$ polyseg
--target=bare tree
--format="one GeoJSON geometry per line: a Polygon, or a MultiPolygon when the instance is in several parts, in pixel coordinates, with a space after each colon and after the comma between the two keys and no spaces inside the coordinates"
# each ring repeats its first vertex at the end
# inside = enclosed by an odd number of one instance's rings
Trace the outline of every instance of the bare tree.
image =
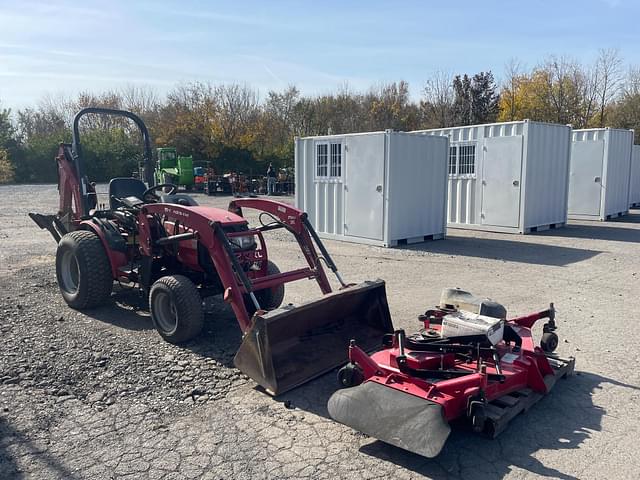
{"type": "Polygon", "coordinates": [[[157,93],[152,87],[144,86],[138,86],[130,84],[120,90],[120,95],[123,108],[124,108],[138,114],[143,115],[153,112],[159,106],[159,101],[157,93]]]}
{"type": "Polygon", "coordinates": [[[567,57],[550,56],[533,74],[543,82],[543,88],[536,91],[537,99],[544,109],[541,116],[546,120],[564,124],[570,124],[580,127],[585,126],[584,100],[585,84],[588,80],[580,64],[567,57]]]}
{"type": "Polygon", "coordinates": [[[606,109],[616,97],[619,92],[623,79],[622,64],[622,60],[617,49],[601,49],[596,64],[598,80],[598,94],[600,106],[599,119],[599,126],[604,128],[606,121],[606,109]]]}
{"type": "Polygon", "coordinates": [[[217,126],[220,128],[222,137],[221,140],[228,145],[239,146],[242,135],[248,132],[251,123],[257,118],[259,111],[259,101],[257,92],[246,85],[232,84],[227,85],[221,85],[214,88],[214,96],[218,106],[217,115],[217,126]]]}
{"type": "Polygon", "coordinates": [[[632,67],[628,70],[624,84],[622,89],[625,96],[640,95],[640,67],[632,67]]]}
{"type": "Polygon", "coordinates": [[[502,87],[502,97],[508,109],[508,113],[502,116],[507,120],[512,121],[518,119],[518,109],[517,100],[519,84],[523,75],[522,70],[522,66],[520,62],[517,58],[513,57],[505,64],[505,72],[502,87]]]}
{"type": "Polygon", "coordinates": [[[450,72],[438,71],[426,82],[423,91],[423,98],[420,105],[425,117],[425,122],[427,126],[436,128],[441,127],[447,127],[452,125],[453,119],[454,92],[453,85],[453,76],[450,72]]]}

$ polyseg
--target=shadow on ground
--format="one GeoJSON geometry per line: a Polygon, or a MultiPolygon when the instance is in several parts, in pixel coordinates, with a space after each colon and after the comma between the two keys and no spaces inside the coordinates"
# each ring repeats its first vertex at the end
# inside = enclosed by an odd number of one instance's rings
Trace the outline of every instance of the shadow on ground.
{"type": "Polygon", "coordinates": [[[21,450],[27,453],[27,455],[22,455],[23,460],[28,459],[29,462],[37,462],[43,465],[42,471],[50,472],[58,478],[62,478],[72,480],[79,478],[66,468],[53,457],[46,453],[24,434],[13,427],[4,417],[0,416],[0,478],[8,480],[10,479],[15,480],[25,478],[19,466],[15,461],[15,457],[7,450],[10,445],[19,445],[21,450]]]}
{"type": "Polygon", "coordinates": [[[640,209],[630,209],[630,213],[624,216],[613,219],[608,221],[607,223],[611,222],[612,223],[630,223],[635,224],[640,223],[640,209]]]}
{"type": "MultiPolygon", "coordinates": [[[[593,403],[593,392],[611,385],[639,390],[640,388],[619,382],[613,379],[589,373],[581,372],[557,383],[553,391],[523,415],[518,416],[498,439],[492,440],[457,427],[453,431],[440,455],[433,459],[428,459],[373,439],[359,448],[361,453],[395,464],[418,474],[437,479],[468,477],[473,473],[473,478],[499,479],[515,469],[525,470],[535,475],[566,480],[576,480],[575,476],[545,465],[536,458],[538,451],[576,449],[595,432],[602,431],[601,423],[606,411],[593,403]]],[[[229,367],[233,366],[233,354],[241,342],[241,333],[227,305],[222,302],[213,301],[207,308],[207,321],[202,335],[183,347],[205,358],[212,358],[229,367]]],[[[338,388],[336,372],[333,371],[313,381],[273,399],[274,402],[281,402],[288,408],[299,409],[328,419],[327,403],[330,396],[338,388]]],[[[133,309],[123,308],[122,312],[113,315],[120,318],[115,325],[142,321],[133,309]]],[[[7,453],[0,450],[0,459],[8,458],[4,471],[16,470],[7,453]]],[[[0,428],[7,429],[6,425],[0,424],[0,428]]],[[[117,301],[123,300],[116,294],[117,301]]],[[[6,444],[0,443],[2,449],[6,444]]]]}
{"type": "MultiPolygon", "coordinates": [[[[202,333],[196,338],[188,343],[176,346],[176,348],[183,348],[203,357],[213,359],[225,366],[231,367],[233,355],[241,343],[242,335],[232,310],[221,298],[221,296],[205,298],[205,321],[202,333]]],[[[146,301],[139,295],[137,290],[124,287],[116,287],[109,303],[102,307],[83,312],[88,316],[98,321],[112,325],[119,328],[135,331],[154,330],[146,301]]]]}
{"type": "MultiPolygon", "coordinates": [[[[640,388],[591,373],[579,372],[573,376],[558,382],[550,394],[535,405],[527,412],[516,417],[505,431],[495,440],[455,427],[439,457],[428,459],[376,440],[371,441],[360,448],[362,453],[387,461],[433,479],[456,478],[464,468],[473,470],[473,479],[501,479],[515,468],[522,469],[537,475],[566,480],[578,480],[574,476],[544,465],[535,457],[538,450],[563,450],[576,449],[595,432],[601,431],[601,423],[606,411],[592,402],[592,396],[595,391],[610,385],[640,390],[640,388]]],[[[328,418],[327,403],[330,396],[338,388],[334,372],[317,380],[278,397],[277,401],[286,402],[290,408],[298,408],[328,418]]]]}
{"type": "Polygon", "coordinates": [[[622,226],[626,223],[640,223],[640,215],[631,222],[623,221],[625,217],[613,221],[603,222],[595,222],[588,224],[583,224],[577,225],[571,224],[559,229],[549,230],[535,234],[536,236],[551,237],[576,238],[611,241],[640,243],[640,229],[634,228],[626,228],[622,226]]]}
{"type": "Polygon", "coordinates": [[[530,243],[512,240],[488,238],[462,237],[452,235],[441,241],[428,242],[400,247],[407,250],[428,252],[441,254],[471,257],[522,263],[538,264],[554,266],[563,266],[585,260],[601,253],[601,251],[551,245],[530,243]]]}
{"type": "Polygon", "coordinates": [[[148,312],[146,303],[139,294],[137,289],[125,287],[116,286],[110,302],[103,306],[89,310],[83,311],[84,314],[101,322],[110,324],[120,328],[136,331],[148,330],[154,328],[148,312]]]}

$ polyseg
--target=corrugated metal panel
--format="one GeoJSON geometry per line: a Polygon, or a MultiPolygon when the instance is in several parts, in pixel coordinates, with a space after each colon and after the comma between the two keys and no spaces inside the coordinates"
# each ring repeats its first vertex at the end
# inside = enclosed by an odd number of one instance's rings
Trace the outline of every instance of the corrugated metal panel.
{"type": "Polygon", "coordinates": [[[447,215],[448,223],[467,224],[476,224],[480,223],[477,215],[476,200],[477,194],[476,190],[477,186],[477,181],[475,177],[471,178],[462,178],[448,177],[448,204],[447,215]]]}
{"type": "Polygon", "coordinates": [[[448,143],[447,138],[418,137],[405,133],[395,133],[390,136],[388,167],[388,198],[389,240],[409,239],[425,235],[444,234],[446,226],[445,209],[448,143]]]}
{"type": "Polygon", "coordinates": [[[631,153],[633,142],[633,132],[628,130],[609,129],[609,137],[606,167],[605,203],[604,210],[605,216],[614,215],[628,210],[629,202],[629,190],[631,159],[631,153]]]}
{"type": "Polygon", "coordinates": [[[629,202],[631,206],[640,206],[640,145],[633,145],[632,154],[632,159],[630,181],[630,195],[629,202]]]}
{"type": "Polygon", "coordinates": [[[567,219],[568,186],[571,143],[571,128],[566,126],[533,122],[529,122],[528,143],[526,149],[526,181],[524,185],[524,215],[523,228],[528,229],[543,225],[566,223],[567,219]]]}
{"type": "MultiPolygon", "coordinates": [[[[570,155],[571,130],[568,126],[527,121],[517,121],[491,124],[416,131],[411,133],[448,136],[452,145],[476,144],[476,171],[474,175],[448,175],[448,224],[453,227],[492,230],[526,232],[534,228],[565,223],[568,191],[568,175],[570,155]],[[519,227],[483,225],[483,189],[491,188],[480,184],[484,167],[487,139],[507,138],[509,137],[523,137],[522,155],[518,158],[514,157],[512,161],[522,165],[520,211],[519,227]]],[[[512,185],[501,183],[499,188],[509,189],[512,185]]],[[[497,142],[491,142],[496,148],[497,142]]]]}
{"type": "Polygon", "coordinates": [[[448,149],[448,139],[421,137],[400,132],[372,132],[359,134],[298,138],[295,143],[296,189],[296,206],[308,213],[311,222],[322,237],[340,239],[377,245],[394,245],[399,241],[412,242],[422,240],[426,237],[443,238],[446,227],[445,209],[446,205],[446,165],[448,149]],[[340,142],[343,150],[342,165],[342,175],[338,178],[317,178],[316,152],[317,144],[340,142]]]}
{"type": "MultiPolygon", "coordinates": [[[[295,162],[296,176],[296,206],[309,214],[309,218],[317,231],[330,234],[340,235],[344,234],[344,191],[342,179],[317,181],[315,177],[315,141],[311,138],[296,140],[295,162]]],[[[339,141],[342,137],[333,137],[333,141],[339,141]]]]}
{"type": "Polygon", "coordinates": [[[592,187],[592,181],[599,181],[601,185],[601,197],[599,210],[586,214],[576,210],[580,206],[573,202],[574,206],[570,206],[569,217],[574,218],[592,218],[602,220],[628,212],[629,203],[629,189],[631,170],[631,153],[633,142],[633,131],[607,128],[593,129],[573,130],[573,142],[603,142],[602,174],[578,176],[578,169],[582,167],[581,159],[576,156],[575,151],[572,157],[571,194],[575,198],[580,195],[583,190],[592,187]]]}

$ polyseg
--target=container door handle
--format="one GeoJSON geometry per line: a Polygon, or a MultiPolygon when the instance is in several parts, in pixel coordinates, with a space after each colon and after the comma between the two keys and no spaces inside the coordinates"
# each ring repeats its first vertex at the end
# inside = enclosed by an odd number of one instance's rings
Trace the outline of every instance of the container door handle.
{"type": "Polygon", "coordinates": [[[601,181],[601,177],[597,176],[594,178],[594,182],[596,183],[600,183],[601,181]]]}
{"type": "Polygon", "coordinates": [[[377,192],[381,193],[383,189],[382,185],[377,185],[376,190],[377,192]]]}
{"type": "Polygon", "coordinates": [[[512,183],[514,187],[518,187],[519,186],[519,182],[518,180],[514,180],[512,183]]]}

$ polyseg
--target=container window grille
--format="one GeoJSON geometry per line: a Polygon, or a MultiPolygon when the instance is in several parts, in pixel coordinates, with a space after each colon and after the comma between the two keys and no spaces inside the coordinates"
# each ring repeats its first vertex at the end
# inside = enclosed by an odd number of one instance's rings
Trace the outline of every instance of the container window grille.
{"type": "Polygon", "coordinates": [[[452,176],[475,176],[476,154],[476,146],[473,144],[468,144],[466,145],[451,145],[449,151],[448,173],[452,176]]]}
{"type": "Polygon", "coordinates": [[[316,177],[328,177],[328,144],[316,144],[316,177]]]}
{"type": "Polygon", "coordinates": [[[449,149],[449,156],[448,171],[449,175],[455,175],[457,172],[457,146],[450,146],[449,149]]]}
{"type": "Polygon", "coordinates": [[[342,153],[341,143],[331,143],[330,146],[331,155],[330,160],[330,177],[341,177],[342,153]]]}
{"type": "Polygon", "coordinates": [[[458,148],[458,174],[463,175],[471,175],[475,174],[475,145],[460,145],[458,148]]]}

